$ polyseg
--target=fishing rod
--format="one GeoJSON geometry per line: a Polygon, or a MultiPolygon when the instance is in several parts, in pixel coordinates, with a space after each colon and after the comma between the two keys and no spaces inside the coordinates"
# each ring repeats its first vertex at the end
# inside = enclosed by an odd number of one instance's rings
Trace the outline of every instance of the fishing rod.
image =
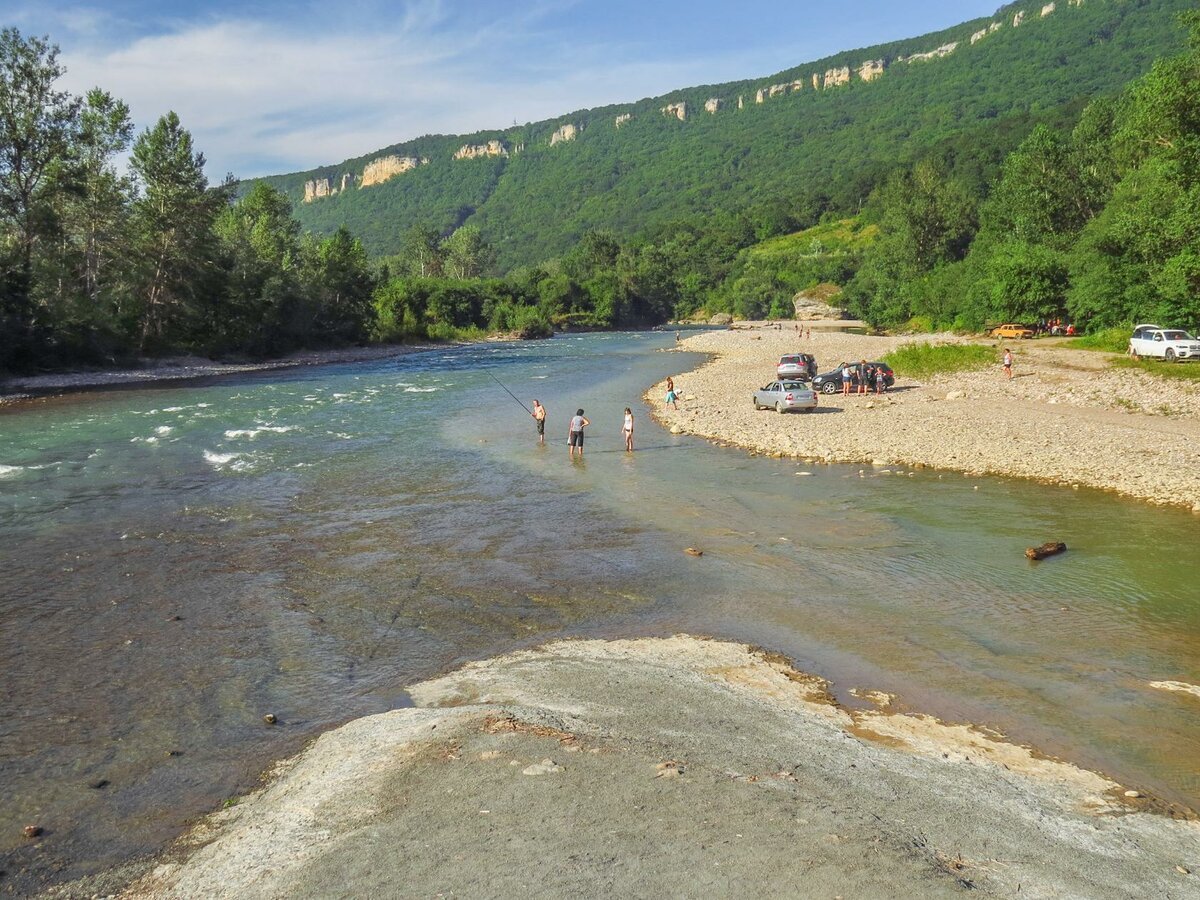
{"type": "Polygon", "coordinates": [[[488,373],[491,378],[530,415],[533,415],[532,411],[523,403],[502,383],[489,371],[488,373]]]}

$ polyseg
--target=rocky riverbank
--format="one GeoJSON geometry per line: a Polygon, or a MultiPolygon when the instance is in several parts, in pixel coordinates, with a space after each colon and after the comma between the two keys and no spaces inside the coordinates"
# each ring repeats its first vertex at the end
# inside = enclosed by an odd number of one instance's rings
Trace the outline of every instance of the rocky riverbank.
{"type": "Polygon", "coordinates": [[[938,376],[922,382],[897,375],[897,385],[884,396],[822,396],[816,415],[780,415],[752,408],[751,392],[774,379],[774,367],[782,353],[813,352],[824,372],[845,360],[876,360],[898,346],[918,340],[963,341],[951,334],[926,337],[880,337],[813,330],[811,338],[798,338],[794,332],[756,329],[708,332],[685,338],[678,348],[711,354],[711,360],[697,370],[675,376],[682,400],[679,411],[662,407],[665,385],[657,385],[646,394],[659,421],[671,429],[762,452],[821,462],[865,463],[880,466],[927,466],[979,475],[1010,476],[1105,489],[1142,500],[1200,510],[1200,389],[1192,382],[1163,379],[1142,372],[1110,368],[1108,355],[1044,342],[1009,342],[1015,353],[1014,379],[1006,380],[997,364],[981,371],[938,376]]]}
{"type": "MultiPolygon", "coordinates": [[[[321,737],[299,756],[278,766],[262,789],[210,817],[126,891],[129,897],[504,896],[758,896],[949,897],[973,887],[987,894],[1045,897],[1198,896],[1200,826],[1107,779],[972,729],[886,711],[888,697],[874,696],[878,707],[852,711],[834,704],[822,680],[799,673],[778,657],[741,645],[678,636],[670,639],[566,641],[473,664],[409,689],[416,707],[360,719],[321,737]]],[[[68,894],[101,885],[74,885],[68,894]]]]}

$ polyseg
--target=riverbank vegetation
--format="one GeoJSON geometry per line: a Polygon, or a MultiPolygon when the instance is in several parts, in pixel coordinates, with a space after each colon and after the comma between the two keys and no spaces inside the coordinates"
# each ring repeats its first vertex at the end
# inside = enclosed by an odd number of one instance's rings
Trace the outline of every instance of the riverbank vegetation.
{"type": "Polygon", "coordinates": [[[913,343],[903,345],[884,356],[882,361],[890,365],[897,374],[919,379],[923,379],[942,374],[980,369],[995,362],[996,352],[991,348],[975,344],[942,344],[913,343]]]}

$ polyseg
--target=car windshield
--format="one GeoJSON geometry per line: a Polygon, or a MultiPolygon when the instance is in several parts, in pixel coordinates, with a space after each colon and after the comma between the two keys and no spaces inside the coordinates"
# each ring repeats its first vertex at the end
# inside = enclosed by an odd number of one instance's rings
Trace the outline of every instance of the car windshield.
{"type": "Polygon", "coordinates": [[[1174,341],[1187,340],[1192,340],[1193,338],[1188,332],[1180,330],[1164,331],[1165,339],[1174,341]]]}
{"type": "Polygon", "coordinates": [[[785,390],[806,390],[807,388],[803,382],[786,382],[781,386],[785,390]]]}

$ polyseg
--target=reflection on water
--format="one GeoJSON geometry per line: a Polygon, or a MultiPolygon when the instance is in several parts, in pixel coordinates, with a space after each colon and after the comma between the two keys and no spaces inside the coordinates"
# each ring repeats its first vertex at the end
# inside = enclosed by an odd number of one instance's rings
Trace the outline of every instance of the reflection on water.
{"type": "Polygon", "coordinates": [[[674,342],[663,335],[594,335],[440,351],[382,362],[44,402],[0,417],[0,588],[1,818],[46,827],[39,845],[10,828],[0,834],[0,890],[18,890],[91,871],[157,847],[193,817],[251,785],[266,763],[338,721],[407,703],[402,686],[465,661],[560,636],[707,633],[770,646],[833,680],[839,696],[855,685],[894,691],[908,707],[986,724],[1179,801],[1200,803],[1200,703],[1146,686],[1158,678],[1200,683],[1200,544],[1195,517],[1080,491],[993,480],[764,460],[662,432],[638,401],[642,388],[695,358],[653,352],[674,342]],[[582,405],[593,423],[582,463],[567,460],[568,415],[582,405]],[[547,444],[537,447],[531,419],[491,378],[496,377],[527,403],[535,396],[548,407],[547,444]],[[1023,548],[1058,538],[1073,548],[1065,557],[1030,565],[1023,548]],[[638,453],[621,451],[620,415],[627,404],[637,415],[638,453]]]}

